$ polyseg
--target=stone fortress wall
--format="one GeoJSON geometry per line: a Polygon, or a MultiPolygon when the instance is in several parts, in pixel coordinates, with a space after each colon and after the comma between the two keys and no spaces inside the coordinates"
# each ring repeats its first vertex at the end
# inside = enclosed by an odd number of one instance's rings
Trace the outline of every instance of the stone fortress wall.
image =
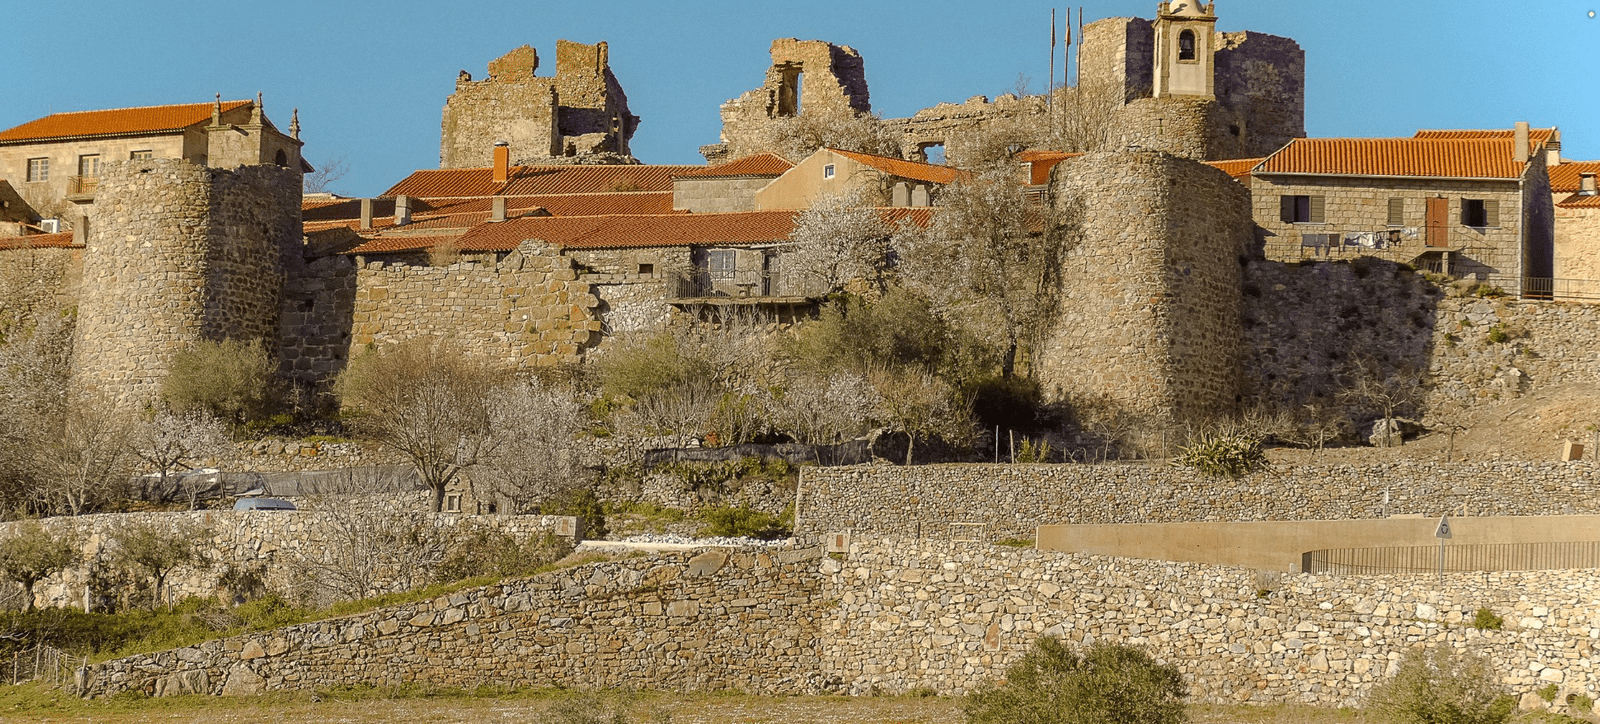
{"type": "Polygon", "coordinates": [[[286,273],[300,257],[300,171],[271,165],[243,166],[230,170],[196,165],[182,160],[160,159],[106,164],[97,192],[95,222],[101,228],[90,236],[84,257],[75,333],[74,372],[76,389],[98,388],[117,401],[141,401],[156,392],[172,354],[199,340],[236,339],[276,346],[286,273]]]}
{"type": "Polygon", "coordinates": [[[1102,641],[1134,644],[1179,667],[1196,701],[1357,705],[1373,684],[1391,674],[1406,649],[1426,643],[1483,653],[1513,692],[1537,703],[1536,688],[1556,684],[1559,698],[1600,690],[1592,647],[1600,616],[1594,570],[1448,575],[1442,581],[1390,577],[1262,576],[1244,569],[1101,557],[910,539],[857,537],[845,553],[828,557],[818,548],[671,553],[594,563],[362,614],[94,664],[79,670],[74,688],[82,696],[103,697],[130,690],[153,694],[236,694],[355,685],[644,687],[674,690],[737,690],[755,694],[908,692],[918,688],[959,695],[998,677],[1042,635],[1058,636],[1080,646],[1102,641]],[[1505,618],[1503,630],[1478,630],[1469,623],[1480,606],[1505,618]]]}

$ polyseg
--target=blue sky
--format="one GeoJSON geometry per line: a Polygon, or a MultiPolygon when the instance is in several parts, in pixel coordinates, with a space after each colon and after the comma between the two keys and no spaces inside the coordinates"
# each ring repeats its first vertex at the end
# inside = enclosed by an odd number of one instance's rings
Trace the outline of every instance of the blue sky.
{"type": "MultiPolygon", "coordinates": [[[[821,39],[856,47],[864,57],[874,110],[890,118],[938,103],[1006,92],[1023,72],[1041,92],[1048,78],[1050,2],[862,1],[562,2],[247,2],[5,0],[6,39],[0,47],[0,129],[54,112],[203,101],[218,93],[239,100],[264,91],[268,115],[285,128],[291,107],[299,107],[310,162],[344,156],[351,170],[334,188],[351,195],[376,195],[414,169],[437,167],[440,112],[459,69],[483,78],[488,61],[523,43],[539,49],[543,74],[553,73],[555,40],[609,41],[611,64],[642,123],[632,144],[636,156],[649,163],[699,163],[698,146],[718,140],[718,104],[760,84],[774,37],[821,39]],[[80,21],[73,32],[18,32],[26,28],[62,28],[67,17],[80,21]]],[[[1399,136],[1424,128],[1505,128],[1517,120],[1562,128],[1565,157],[1600,159],[1600,18],[1590,18],[1600,0],[1289,2],[1285,0],[1216,0],[1220,30],[1252,30],[1295,38],[1307,54],[1307,131],[1310,136],[1399,136]]],[[[1094,0],[1083,5],[1086,20],[1116,16],[1154,17],[1155,0],[1094,0]]]]}

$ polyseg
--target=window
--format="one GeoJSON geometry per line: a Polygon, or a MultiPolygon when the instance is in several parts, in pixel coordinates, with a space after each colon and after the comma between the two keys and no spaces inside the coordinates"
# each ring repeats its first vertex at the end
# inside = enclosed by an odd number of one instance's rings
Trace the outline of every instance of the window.
{"type": "Polygon", "coordinates": [[[1461,222],[1463,226],[1483,228],[1499,226],[1498,211],[1498,201],[1494,200],[1470,199],[1461,199],[1461,222]]]}
{"type": "Polygon", "coordinates": [[[1285,195],[1280,197],[1280,218],[1285,223],[1325,223],[1325,197],[1321,196],[1301,195],[1285,195]]]}
{"type": "Polygon", "coordinates": [[[827,164],[823,170],[825,179],[830,179],[834,178],[835,174],[835,166],[832,164],[827,164]]]}
{"type": "Polygon", "coordinates": [[[448,512],[457,513],[461,512],[461,506],[462,498],[461,494],[449,494],[445,496],[444,507],[444,512],[448,512]]]}
{"type": "Polygon", "coordinates": [[[1178,41],[1178,60],[1183,61],[1196,61],[1196,38],[1195,33],[1191,30],[1185,29],[1179,34],[1178,41]]]}
{"type": "Polygon", "coordinates": [[[100,157],[97,153],[90,155],[80,155],[78,159],[78,176],[85,178],[98,178],[100,170],[100,157]]]}
{"type": "Polygon", "coordinates": [[[31,158],[27,160],[26,182],[43,182],[49,180],[49,158],[31,158]]]}
{"type": "Polygon", "coordinates": [[[710,250],[707,257],[707,267],[710,278],[715,279],[730,280],[734,278],[736,252],[732,250],[710,250]]]}
{"type": "Polygon", "coordinates": [[[1386,224],[1392,226],[1400,226],[1404,225],[1404,210],[1405,204],[1403,198],[1390,198],[1388,201],[1386,224]]]}
{"type": "Polygon", "coordinates": [[[643,275],[649,275],[654,273],[654,267],[653,263],[640,263],[638,266],[638,274],[643,275]]]}
{"type": "Polygon", "coordinates": [[[152,150],[138,150],[130,153],[130,160],[152,160],[154,155],[152,150]]]}

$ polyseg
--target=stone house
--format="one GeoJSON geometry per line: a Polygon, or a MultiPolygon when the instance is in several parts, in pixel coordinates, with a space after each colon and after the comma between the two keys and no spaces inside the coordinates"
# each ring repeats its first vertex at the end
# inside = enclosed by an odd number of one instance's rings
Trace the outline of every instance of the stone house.
{"type": "Polygon", "coordinates": [[[1552,209],[1544,147],[1530,142],[1527,124],[1521,124],[1514,138],[1296,139],[1249,171],[1254,220],[1264,256],[1272,260],[1333,259],[1371,256],[1489,283],[1523,296],[1545,296],[1554,271],[1552,209]]]}
{"type": "Polygon", "coordinates": [[[312,170],[301,158],[297,113],[291,123],[289,135],[282,134],[261,112],[260,100],[222,101],[219,96],[214,102],[61,113],[52,114],[0,132],[0,178],[8,182],[28,205],[30,215],[55,222],[44,224],[44,231],[58,231],[90,213],[104,168],[110,163],[159,159],[182,159],[198,165],[224,168],[241,165],[270,164],[312,170]]]}
{"type": "Polygon", "coordinates": [[[756,211],[755,194],[793,168],[794,164],[776,154],[755,154],[723,163],[715,164],[675,175],[673,179],[673,209],[695,213],[756,211]]]}

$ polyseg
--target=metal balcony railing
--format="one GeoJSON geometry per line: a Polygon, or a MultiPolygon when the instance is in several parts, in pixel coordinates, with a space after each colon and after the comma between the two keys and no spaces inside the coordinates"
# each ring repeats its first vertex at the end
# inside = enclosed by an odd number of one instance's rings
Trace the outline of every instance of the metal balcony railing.
{"type": "Polygon", "coordinates": [[[1600,301],[1600,280],[1545,278],[1536,278],[1530,277],[1522,279],[1522,297],[1528,299],[1562,300],[1575,301],[1600,301]]]}

